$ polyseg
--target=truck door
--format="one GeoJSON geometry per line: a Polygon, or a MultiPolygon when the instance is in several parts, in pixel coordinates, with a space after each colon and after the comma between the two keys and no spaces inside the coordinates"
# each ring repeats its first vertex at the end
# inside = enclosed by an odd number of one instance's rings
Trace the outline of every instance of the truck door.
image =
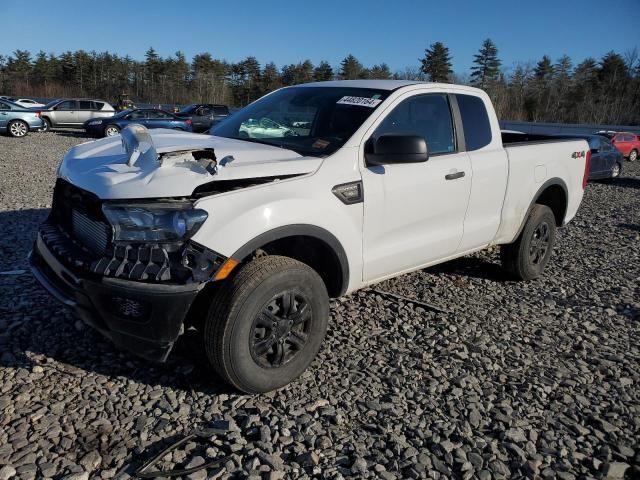
{"type": "Polygon", "coordinates": [[[471,181],[470,163],[466,153],[458,151],[450,102],[447,94],[419,94],[400,100],[374,131],[369,142],[382,135],[404,134],[422,136],[427,142],[430,158],[425,162],[366,167],[363,161],[362,173],[364,196],[364,281],[372,281],[418,267],[455,254],[463,234],[463,224],[469,196],[471,181]]]}
{"type": "Polygon", "coordinates": [[[211,124],[211,120],[213,113],[212,109],[208,107],[205,106],[197,108],[192,118],[192,126],[193,130],[197,132],[207,130],[211,124]]]}
{"type": "Polygon", "coordinates": [[[507,154],[503,146],[497,119],[492,127],[486,105],[482,98],[474,95],[456,94],[455,99],[461,119],[465,148],[469,156],[473,178],[468,208],[465,217],[463,238],[459,248],[460,253],[487,245],[494,239],[500,225],[509,169],[507,154]]]}

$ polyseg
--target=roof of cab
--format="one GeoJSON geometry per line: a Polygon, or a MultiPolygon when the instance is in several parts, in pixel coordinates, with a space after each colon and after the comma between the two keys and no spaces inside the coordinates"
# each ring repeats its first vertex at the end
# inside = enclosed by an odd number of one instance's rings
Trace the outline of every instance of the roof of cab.
{"type": "Polygon", "coordinates": [[[312,87],[342,87],[365,88],[384,90],[394,90],[405,86],[429,82],[424,82],[404,80],[337,80],[333,81],[325,81],[308,83],[297,85],[295,86],[312,87]]]}
{"type": "Polygon", "coordinates": [[[363,88],[393,91],[405,87],[415,85],[428,85],[434,88],[450,89],[454,88],[477,94],[484,92],[480,89],[465,85],[446,83],[441,83],[421,81],[401,80],[383,80],[341,80],[316,82],[294,85],[294,87],[344,87],[363,88]]]}

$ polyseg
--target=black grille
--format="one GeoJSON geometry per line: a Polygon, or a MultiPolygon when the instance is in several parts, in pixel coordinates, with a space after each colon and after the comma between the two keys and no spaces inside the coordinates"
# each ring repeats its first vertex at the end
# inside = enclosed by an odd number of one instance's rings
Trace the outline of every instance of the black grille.
{"type": "Polygon", "coordinates": [[[93,194],[74,186],[59,178],[55,186],[52,209],[52,220],[57,224],[75,240],[79,242],[85,247],[98,256],[104,255],[111,239],[111,229],[102,211],[101,201],[93,194]]]}
{"type": "Polygon", "coordinates": [[[109,228],[105,223],[92,220],[86,215],[74,209],[72,212],[72,235],[76,238],[88,248],[97,254],[104,255],[106,251],[108,240],[109,228]]]}

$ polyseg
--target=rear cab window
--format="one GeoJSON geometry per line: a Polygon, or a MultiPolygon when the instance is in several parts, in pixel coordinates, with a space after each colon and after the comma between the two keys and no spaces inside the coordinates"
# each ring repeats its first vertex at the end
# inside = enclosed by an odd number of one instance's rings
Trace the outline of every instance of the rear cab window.
{"type": "Polygon", "coordinates": [[[492,139],[492,131],[486,107],[483,100],[479,97],[471,95],[456,94],[456,98],[460,112],[464,134],[466,150],[471,151],[477,150],[491,143],[492,139]]]}

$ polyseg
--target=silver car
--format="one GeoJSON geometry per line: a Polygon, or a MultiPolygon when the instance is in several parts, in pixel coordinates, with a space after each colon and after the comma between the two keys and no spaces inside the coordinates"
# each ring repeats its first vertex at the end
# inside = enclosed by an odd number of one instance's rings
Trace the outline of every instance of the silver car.
{"type": "Polygon", "coordinates": [[[61,99],[55,100],[49,103],[44,107],[38,110],[42,111],[42,117],[45,123],[43,130],[47,130],[53,127],[57,128],[70,127],[82,128],[84,123],[93,118],[99,118],[112,117],[115,113],[114,109],[107,101],[96,99],[77,98],[75,99],[61,99]]]}

